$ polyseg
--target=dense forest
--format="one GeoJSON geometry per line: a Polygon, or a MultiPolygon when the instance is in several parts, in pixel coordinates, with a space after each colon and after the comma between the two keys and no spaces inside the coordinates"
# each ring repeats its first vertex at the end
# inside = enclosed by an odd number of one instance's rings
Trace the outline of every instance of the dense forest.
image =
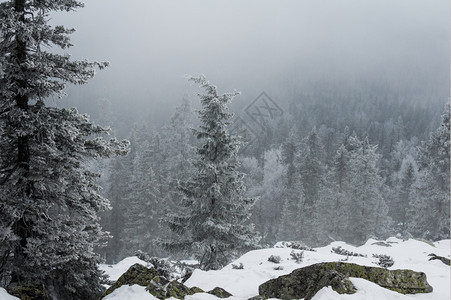
{"type": "MultiPolygon", "coordinates": [[[[243,111],[237,111],[228,128],[233,133],[242,136],[242,145],[238,156],[248,196],[257,199],[252,211],[251,221],[261,236],[262,245],[282,240],[299,240],[314,246],[326,244],[334,240],[342,240],[359,245],[371,237],[383,237],[395,235],[435,240],[449,237],[449,105],[436,98],[431,101],[414,102],[389,93],[377,92],[357,95],[340,89],[335,92],[296,93],[292,99],[284,99],[289,109],[282,109],[266,94],[258,98],[243,111]],[[255,114],[255,107],[259,107],[259,115],[255,114]]],[[[106,261],[113,262],[141,250],[156,256],[170,254],[156,244],[157,238],[169,236],[171,232],[160,219],[169,211],[179,211],[182,198],[179,183],[192,176],[195,170],[192,164],[198,143],[193,131],[199,125],[196,97],[189,99],[185,96],[165,125],[159,128],[152,126],[152,120],[141,120],[132,126],[127,137],[131,143],[131,152],[125,157],[120,157],[98,167],[106,171],[104,194],[111,200],[113,210],[102,217],[102,226],[114,236],[103,252],[106,261]]]]}

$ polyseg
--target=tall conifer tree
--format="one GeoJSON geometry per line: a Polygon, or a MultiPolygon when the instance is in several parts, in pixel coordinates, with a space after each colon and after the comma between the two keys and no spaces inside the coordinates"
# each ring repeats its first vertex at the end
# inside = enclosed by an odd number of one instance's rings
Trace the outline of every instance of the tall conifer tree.
{"type": "Polygon", "coordinates": [[[45,50],[50,45],[65,49],[71,46],[68,35],[75,30],[59,26],[51,27],[48,23],[50,11],[70,11],[83,6],[82,2],[71,0],[37,1],[25,0],[13,0],[0,3],[0,164],[0,256],[3,260],[0,266],[0,282],[12,285],[43,285],[52,297],[62,299],[91,299],[101,290],[97,265],[99,260],[93,249],[106,235],[99,226],[97,212],[109,207],[108,201],[100,196],[97,181],[99,175],[90,171],[86,161],[92,158],[106,157],[127,152],[127,143],[114,140],[106,141],[99,135],[108,133],[109,129],[91,123],[86,115],[81,115],[74,109],[62,109],[46,105],[46,99],[56,96],[61,97],[66,83],[83,84],[94,75],[94,69],[106,67],[106,63],[70,60],[69,55],[56,54],[45,50]]]}
{"type": "Polygon", "coordinates": [[[255,246],[259,239],[251,224],[247,222],[250,216],[250,209],[254,203],[254,199],[244,197],[245,189],[243,182],[243,174],[238,171],[239,163],[236,156],[240,146],[239,137],[229,134],[227,130],[232,115],[228,110],[227,105],[238,92],[218,94],[216,86],[212,85],[204,76],[196,78],[190,76],[190,80],[198,84],[205,90],[207,94],[199,94],[202,106],[199,112],[201,127],[193,132],[202,141],[197,150],[197,158],[193,161],[196,172],[195,176],[189,180],[181,182],[180,186],[183,196],[180,210],[177,214],[173,213],[167,215],[165,221],[173,231],[181,235],[180,239],[176,241],[162,241],[163,245],[170,249],[187,251],[195,254],[200,261],[200,267],[206,270],[219,268],[227,264],[235,252],[244,249],[255,246]]]}
{"type": "Polygon", "coordinates": [[[420,166],[419,183],[417,189],[417,200],[412,202],[411,215],[414,220],[410,225],[410,232],[416,236],[420,236],[431,240],[446,239],[450,237],[450,104],[447,102],[440,126],[431,135],[429,140],[420,147],[419,168],[420,166]]]}
{"type": "Polygon", "coordinates": [[[302,142],[302,147],[297,159],[299,162],[299,171],[304,197],[304,202],[301,211],[301,239],[311,242],[318,242],[320,235],[318,231],[317,231],[321,222],[318,213],[318,207],[320,200],[320,192],[324,187],[325,168],[323,163],[324,151],[322,143],[316,132],[316,128],[313,128],[307,137],[302,142]]]}
{"type": "Polygon", "coordinates": [[[377,160],[380,158],[376,152],[377,146],[371,145],[367,136],[361,143],[356,137],[350,145],[355,149],[350,152],[349,168],[350,172],[349,184],[347,187],[348,206],[347,214],[346,239],[355,243],[363,243],[371,236],[382,236],[386,234],[390,221],[388,217],[388,209],[382,196],[381,190],[383,185],[383,179],[379,174],[379,170],[377,166],[377,160]]]}

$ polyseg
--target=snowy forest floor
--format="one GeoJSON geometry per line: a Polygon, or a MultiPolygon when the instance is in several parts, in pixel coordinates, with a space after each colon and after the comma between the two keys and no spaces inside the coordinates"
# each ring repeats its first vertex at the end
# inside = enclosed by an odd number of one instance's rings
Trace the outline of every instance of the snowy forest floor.
{"type": "MultiPolygon", "coordinates": [[[[258,294],[258,286],[270,279],[287,274],[298,268],[318,263],[344,260],[361,265],[372,266],[377,266],[378,259],[373,257],[373,254],[384,254],[393,258],[394,264],[388,269],[408,269],[426,273],[428,282],[433,288],[433,292],[427,294],[405,295],[385,289],[371,282],[357,278],[350,278],[359,291],[352,295],[339,295],[329,287],[321,289],[312,300],[428,300],[446,300],[451,299],[450,288],[450,267],[438,260],[429,261],[429,254],[433,253],[437,255],[449,258],[451,249],[451,240],[444,240],[429,244],[425,242],[411,239],[406,241],[394,238],[389,238],[384,242],[392,247],[388,247],[374,244],[379,241],[371,239],[361,246],[357,247],[341,242],[334,242],[327,246],[313,249],[316,251],[304,251],[303,261],[299,263],[295,262],[290,254],[293,249],[285,247],[282,243],[277,243],[273,248],[250,251],[220,270],[207,272],[196,269],[185,284],[190,287],[196,286],[208,291],[216,287],[222,287],[233,295],[229,300],[248,299],[258,294]],[[334,253],[331,249],[338,247],[356,253],[365,255],[361,257],[353,256],[345,256],[334,253]],[[281,257],[280,263],[276,264],[267,260],[271,255],[281,257]],[[238,265],[243,263],[243,269],[234,269],[232,265],[238,265]]],[[[109,300],[122,300],[126,299],[143,300],[153,300],[157,299],[146,291],[144,287],[134,285],[132,286],[122,286],[104,299],[109,300]]],[[[139,263],[147,267],[147,263],[135,257],[129,257],[114,265],[101,265],[100,267],[110,276],[110,280],[115,281],[133,264],[139,263]]],[[[212,300],[218,298],[205,292],[184,297],[188,300],[212,300]]],[[[0,288],[0,300],[14,300],[18,298],[7,295],[4,290],[0,288]]],[[[302,250],[294,250],[296,253],[302,250]]]]}
{"type": "MultiPolygon", "coordinates": [[[[346,250],[365,255],[366,257],[349,256],[347,261],[362,265],[376,266],[377,259],[373,258],[373,254],[383,254],[391,256],[394,260],[394,265],[388,269],[408,269],[426,273],[428,282],[434,289],[432,293],[411,295],[404,295],[383,288],[364,279],[350,278],[359,291],[352,295],[339,295],[330,288],[324,288],[316,294],[313,300],[400,300],[446,300],[450,299],[450,267],[438,260],[429,261],[429,254],[433,253],[440,256],[450,257],[450,240],[437,241],[432,245],[425,242],[411,239],[404,241],[392,237],[386,241],[391,247],[372,245],[378,241],[370,239],[364,245],[357,247],[341,242],[334,242],[325,247],[315,248],[316,252],[304,251],[304,257],[302,263],[296,263],[290,255],[292,248],[283,248],[280,242],[274,247],[282,247],[257,250],[248,252],[219,271],[207,271],[195,270],[193,274],[185,284],[190,287],[196,286],[208,291],[216,287],[221,287],[235,296],[229,300],[246,299],[258,295],[258,286],[270,279],[289,273],[298,268],[321,262],[337,261],[346,259],[346,256],[332,253],[332,248],[341,247],[346,250]],[[267,260],[272,255],[281,257],[279,265],[267,260]],[[239,265],[241,262],[245,268],[242,269],[233,269],[232,264],[239,265]]],[[[142,287],[136,286],[123,286],[104,299],[110,300],[128,299],[145,300],[156,299],[142,287]]],[[[109,275],[111,280],[115,280],[133,264],[138,263],[147,264],[135,257],[130,257],[113,266],[105,265],[100,266],[109,275]]],[[[209,294],[203,293],[185,297],[189,300],[205,300],[218,298],[209,294]]],[[[293,250],[298,253],[302,250],[293,250]]]]}

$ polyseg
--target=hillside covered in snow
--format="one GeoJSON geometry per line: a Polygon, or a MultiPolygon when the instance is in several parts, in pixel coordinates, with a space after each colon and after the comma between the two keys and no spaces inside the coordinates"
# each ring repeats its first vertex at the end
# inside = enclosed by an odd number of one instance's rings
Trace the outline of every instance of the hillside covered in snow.
{"type": "MultiPolygon", "coordinates": [[[[421,300],[443,300],[450,299],[450,267],[439,260],[430,260],[430,253],[449,258],[450,254],[450,240],[437,241],[433,245],[425,242],[411,239],[406,241],[394,238],[382,242],[370,239],[364,245],[357,247],[341,242],[333,242],[329,246],[312,249],[316,251],[303,251],[302,262],[296,262],[290,253],[299,253],[303,250],[292,249],[281,243],[277,243],[273,248],[250,251],[222,269],[217,271],[207,271],[195,270],[192,275],[185,283],[188,287],[199,287],[206,291],[219,286],[234,295],[228,299],[247,299],[258,295],[258,286],[269,280],[289,273],[296,269],[322,262],[345,261],[361,265],[377,267],[380,259],[373,257],[373,254],[390,256],[395,263],[387,269],[408,269],[425,273],[429,284],[433,287],[433,292],[425,294],[405,295],[386,289],[366,280],[357,278],[349,278],[358,290],[355,294],[349,295],[336,293],[329,287],[322,288],[312,299],[317,300],[406,300],[410,299],[421,300]],[[334,252],[343,252],[345,250],[361,256],[342,255],[334,252]],[[279,264],[267,260],[271,256],[280,258],[279,264]],[[243,269],[235,269],[242,263],[243,269]]],[[[122,286],[103,299],[110,300],[121,300],[125,299],[144,300],[156,299],[141,286],[133,285],[131,286],[122,286]]],[[[102,265],[101,268],[110,275],[110,279],[114,281],[132,265],[136,263],[147,265],[147,263],[135,257],[129,257],[115,265],[102,265]]],[[[190,296],[185,296],[186,300],[204,300],[218,298],[206,293],[200,293],[190,296]]]]}

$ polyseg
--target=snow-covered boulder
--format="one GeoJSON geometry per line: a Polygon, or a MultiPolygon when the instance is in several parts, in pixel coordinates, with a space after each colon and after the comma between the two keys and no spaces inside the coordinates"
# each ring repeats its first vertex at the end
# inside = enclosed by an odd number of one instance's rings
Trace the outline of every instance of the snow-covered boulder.
{"type": "Polygon", "coordinates": [[[136,263],[129,268],[126,272],[122,274],[112,286],[106,291],[104,296],[108,295],[116,289],[124,285],[138,285],[146,287],[151,283],[160,284],[166,284],[169,282],[163,278],[161,278],[156,270],[152,268],[148,268],[140,264],[136,263]]]}
{"type": "Polygon", "coordinates": [[[135,264],[139,264],[144,266],[151,267],[152,265],[141,259],[135,256],[131,256],[133,257],[128,257],[124,259],[118,263],[114,265],[105,264],[101,264],[99,267],[100,270],[105,272],[109,277],[110,282],[111,281],[116,281],[123,274],[133,265],[135,264]]]}
{"type": "Polygon", "coordinates": [[[159,299],[164,299],[172,297],[182,299],[187,295],[191,295],[197,292],[204,292],[200,289],[196,288],[188,288],[183,284],[176,281],[169,281],[153,268],[148,268],[140,264],[134,264],[107,290],[104,296],[106,296],[122,286],[129,285],[137,285],[144,286],[149,293],[159,299]]]}
{"type": "Polygon", "coordinates": [[[382,268],[363,266],[351,263],[339,262],[327,262],[312,265],[294,270],[293,272],[268,281],[259,286],[259,295],[269,298],[294,299],[302,299],[309,300],[322,288],[330,286],[336,292],[340,294],[354,294],[357,290],[349,279],[351,277],[364,279],[375,283],[382,287],[404,294],[428,293],[432,291],[432,287],[428,284],[425,273],[408,270],[390,270],[382,268]]]}
{"type": "Polygon", "coordinates": [[[215,296],[219,298],[227,298],[232,296],[232,294],[231,294],[222,288],[218,287],[216,287],[207,293],[215,296]]]}

